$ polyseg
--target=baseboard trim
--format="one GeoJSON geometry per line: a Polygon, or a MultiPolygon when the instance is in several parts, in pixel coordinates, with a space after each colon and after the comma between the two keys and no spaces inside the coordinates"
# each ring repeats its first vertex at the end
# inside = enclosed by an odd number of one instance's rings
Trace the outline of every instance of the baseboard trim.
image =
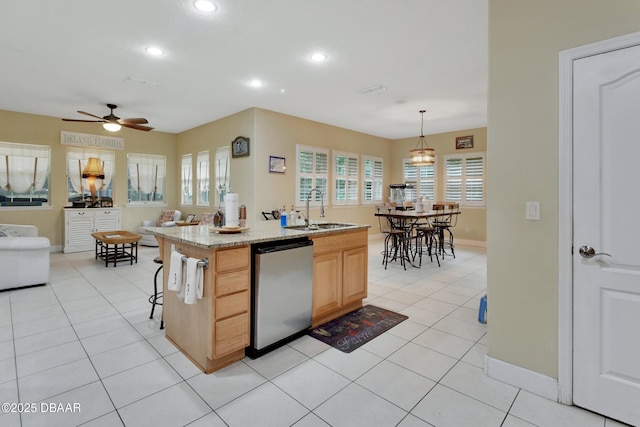
{"type": "Polygon", "coordinates": [[[485,355],[484,364],[484,373],[489,377],[522,389],[553,401],[558,402],[559,398],[558,392],[559,388],[557,379],[552,378],[534,371],[529,370],[485,355]]]}

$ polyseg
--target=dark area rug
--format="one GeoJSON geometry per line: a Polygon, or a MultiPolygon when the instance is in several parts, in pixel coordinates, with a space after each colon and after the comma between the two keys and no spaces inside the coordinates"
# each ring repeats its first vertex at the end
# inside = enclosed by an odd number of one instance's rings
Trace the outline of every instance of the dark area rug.
{"type": "Polygon", "coordinates": [[[313,337],[330,345],[335,348],[344,352],[349,353],[386,331],[400,323],[408,318],[407,316],[374,306],[368,305],[353,311],[310,330],[308,334],[313,337]]]}

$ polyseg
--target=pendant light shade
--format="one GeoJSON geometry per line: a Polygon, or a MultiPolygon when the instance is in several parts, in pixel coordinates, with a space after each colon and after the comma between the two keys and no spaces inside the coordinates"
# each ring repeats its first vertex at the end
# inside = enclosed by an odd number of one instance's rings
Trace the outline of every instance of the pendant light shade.
{"type": "Polygon", "coordinates": [[[420,110],[421,116],[421,133],[418,142],[415,149],[410,150],[410,163],[415,166],[431,165],[435,163],[435,151],[433,148],[429,148],[424,137],[423,132],[424,116],[425,110],[420,110]]]}

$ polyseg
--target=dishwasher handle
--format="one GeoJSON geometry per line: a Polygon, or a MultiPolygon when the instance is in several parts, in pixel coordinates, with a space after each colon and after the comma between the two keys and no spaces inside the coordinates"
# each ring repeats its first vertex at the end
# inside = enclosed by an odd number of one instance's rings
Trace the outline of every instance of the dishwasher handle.
{"type": "Polygon", "coordinates": [[[260,247],[256,249],[256,254],[267,254],[281,251],[285,250],[289,250],[303,247],[312,246],[313,244],[313,240],[305,240],[303,241],[299,241],[287,243],[276,244],[272,244],[268,246],[260,247]]]}

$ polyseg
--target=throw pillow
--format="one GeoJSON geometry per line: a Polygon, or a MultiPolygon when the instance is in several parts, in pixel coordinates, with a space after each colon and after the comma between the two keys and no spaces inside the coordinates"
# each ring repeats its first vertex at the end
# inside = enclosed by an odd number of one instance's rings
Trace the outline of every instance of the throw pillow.
{"type": "Polygon", "coordinates": [[[159,218],[156,225],[159,227],[162,226],[163,223],[172,221],[174,220],[175,210],[163,210],[162,213],[159,218]]]}

